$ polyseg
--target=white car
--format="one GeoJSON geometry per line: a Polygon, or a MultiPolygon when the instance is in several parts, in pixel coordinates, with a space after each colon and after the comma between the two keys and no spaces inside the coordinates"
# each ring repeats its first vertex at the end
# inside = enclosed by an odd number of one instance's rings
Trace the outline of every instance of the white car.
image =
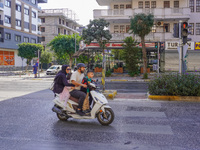
{"type": "Polygon", "coordinates": [[[62,65],[55,65],[51,66],[48,70],[47,68],[46,74],[49,75],[54,75],[58,73],[62,68],[62,65]]]}

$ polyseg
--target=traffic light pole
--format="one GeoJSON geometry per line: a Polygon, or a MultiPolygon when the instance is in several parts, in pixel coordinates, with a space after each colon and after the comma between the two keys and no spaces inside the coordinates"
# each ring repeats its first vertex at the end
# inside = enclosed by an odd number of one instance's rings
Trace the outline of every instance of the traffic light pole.
{"type": "Polygon", "coordinates": [[[40,77],[40,73],[39,68],[40,70],[39,61],[39,48],[38,50],[38,77],[40,77]]]}
{"type": "Polygon", "coordinates": [[[183,40],[181,34],[182,24],[182,20],[179,20],[179,45],[180,49],[179,54],[179,73],[182,74],[183,74],[183,40]]]}

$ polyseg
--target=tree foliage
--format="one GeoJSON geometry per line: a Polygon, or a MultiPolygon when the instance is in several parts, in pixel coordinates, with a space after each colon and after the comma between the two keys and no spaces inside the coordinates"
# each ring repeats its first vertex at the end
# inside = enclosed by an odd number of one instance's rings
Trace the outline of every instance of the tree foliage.
{"type": "Polygon", "coordinates": [[[48,44],[54,52],[56,56],[56,58],[62,62],[66,62],[64,61],[70,59],[70,66],[72,66],[72,61],[73,61],[72,57],[75,52],[75,37],[76,39],[76,48],[78,51],[79,47],[79,43],[81,38],[78,34],[68,35],[61,35],[59,34],[58,36],[54,37],[54,39],[48,44]]]}
{"type": "Polygon", "coordinates": [[[130,75],[133,76],[136,74],[138,74],[138,69],[139,65],[138,67],[139,60],[140,56],[139,58],[139,53],[140,49],[138,47],[134,47],[137,43],[135,41],[132,37],[128,37],[124,40],[125,44],[123,44],[124,49],[122,55],[122,57],[125,63],[126,63],[126,67],[128,70],[130,75]]]}
{"type": "MultiPolygon", "coordinates": [[[[42,51],[40,58],[40,60],[41,64],[45,63],[49,64],[48,63],[52,62],[52,56],[53,56],[51,52],[46,51],[42,51]]],[[[42,65],[40,66],[42,67],[42,65]]],[[[43,68],[41,68],[41,69],[42,69],[43,68]]]]}
{"type": "Polygon", "coordinates": [[[96,19],[92,21],[90,21],[90,23],[87,27],[87,29],[83,30],[83,33],[82,38],[83,38],[85,43],[89,45],[92,41],[96,40],[98,43],[100,47],[100,48],[104,49],[107,42],[108,43],[109,41],[112,37],[109,30],[107,29],[109,25],[109,23],[105,21],[107,20],[101,19],[96,19]]]}
{"type": "Polygon", "coordinates": [[[38,50],[41,51],[43,50],[43,46],[41,44],[27,43],[21,43],[19,44],[18,45],[18,56],[22,57],[23,58],[27,59],[27,63],[26,61],[27,65],[26,70],[27,71],[28,64],[29,64],[34,57],[37,57],[38,50]]]}
{"type": "Polygon", "coordinates": [[[131,20],[131,24],[130,29],[131,33],[133,33],[137,35],[141,38],[142,48],[143,58],[144,74],[146,74],[147,70],[147,59],[146,55],[145,40],[145,36],[149,34],[151,31],[154,21],[154,16],[151,14],[145,15],[147,14],[142,13],[140,14],[136,14],[131,20]]]}

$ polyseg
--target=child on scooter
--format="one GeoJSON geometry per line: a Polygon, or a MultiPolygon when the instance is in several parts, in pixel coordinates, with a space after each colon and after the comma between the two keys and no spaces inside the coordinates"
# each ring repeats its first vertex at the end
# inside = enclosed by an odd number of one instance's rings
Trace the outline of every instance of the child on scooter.
{"type": "MultiPolygon", "coordinates": [[[[82,109],[85,114],[89,114],[90,112],[90,106],[92,102],[92,96],[90,94],[89,88],[87,88],[81,87],[81,91],[85,92],[87,95],[83,105],[83,108],[82,109]],[[89,95],[89,100],[88,98],[89,95]]],[[[83,84],[87,85],[93,81],[92,79],[94,76],[94,75],[93,71],[89,70],[87,73],[87,76],[83,78],[82,83],[83,84]]]]}

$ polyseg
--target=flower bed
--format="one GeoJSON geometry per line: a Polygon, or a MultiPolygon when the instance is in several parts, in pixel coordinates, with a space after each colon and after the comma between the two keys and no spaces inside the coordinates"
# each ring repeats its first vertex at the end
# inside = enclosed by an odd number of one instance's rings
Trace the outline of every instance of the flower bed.
{"type": "Polygon", "coordinates": [[[155,77],[157,78],[151,80],[148,85],[149,94],[151,95],[155,95],[172,96],[200,96],[200,76],[196,74],[187,74],[189,73],[182,75],[176,74],[160,75],[159,77],[155,77]]]}

